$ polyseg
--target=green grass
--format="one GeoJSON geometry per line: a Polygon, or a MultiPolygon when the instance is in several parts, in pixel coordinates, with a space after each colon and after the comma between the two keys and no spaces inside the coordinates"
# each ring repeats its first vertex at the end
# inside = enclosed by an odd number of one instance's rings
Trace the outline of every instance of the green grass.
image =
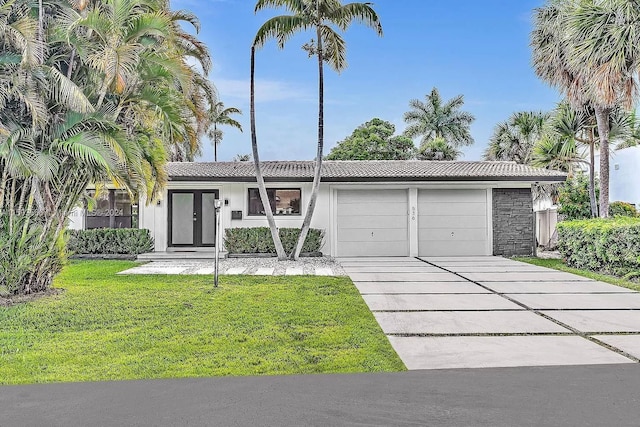
{"type": "Polygon", "coordinates": [[[640,291],[640,284],[617,277],[594,272],[587,270],[578,269],[567,266],[562,260],[556,259],[526,258],[514,258],[518,261],[567,272],[571,273],[592,279],[608,283],[633,290],[640,291]]]}
{"type": "Polygon", "coordinates": [[[401,371],[405,369],[354,286],[348,278],[221,276],[220,288],[213,289],[211,276],[118,276],[114,274],[135,265],[124,261],[81,261],[69,265],[54,282],[56,287],[66,289],[62,294],[10,307],[0,307],[0,384],[9,384],[211,376],[401,371]]]}

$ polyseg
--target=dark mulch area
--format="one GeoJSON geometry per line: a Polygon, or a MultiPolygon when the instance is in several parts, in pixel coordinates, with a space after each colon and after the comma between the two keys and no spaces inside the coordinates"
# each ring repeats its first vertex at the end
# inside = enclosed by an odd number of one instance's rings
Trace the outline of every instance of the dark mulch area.
{"type": "Polygon", "coordinates": [[[19,304],[34,301],[41,298],[46,297],[58,295],[63,293],[65,289],[56,288],[52,288],[47,290],[43,292],[34,293],[26,295],[0,295],[0,307],[8,307],[19,304]]]}

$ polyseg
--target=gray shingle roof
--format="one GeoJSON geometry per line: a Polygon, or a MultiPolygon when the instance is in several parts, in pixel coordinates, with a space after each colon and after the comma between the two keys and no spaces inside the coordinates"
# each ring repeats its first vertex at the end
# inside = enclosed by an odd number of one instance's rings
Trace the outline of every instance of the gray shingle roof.
{"type": "MultiPolygon", "coordinates": [[[[408,181],[494,181],[559,182],[566,180],[566,173],[523,165],[512,162],[454,161],[323,161],[322,178],[324,182],[408,181]]],[[[167,167],[171,181],[222,181],[255,182],[255,170],[253,162],[227,162],[205,163],[171,162],[167,167]]],[[[312,181],[315,161],[261,161],[263,174],[266,181],[312,181]]]]}

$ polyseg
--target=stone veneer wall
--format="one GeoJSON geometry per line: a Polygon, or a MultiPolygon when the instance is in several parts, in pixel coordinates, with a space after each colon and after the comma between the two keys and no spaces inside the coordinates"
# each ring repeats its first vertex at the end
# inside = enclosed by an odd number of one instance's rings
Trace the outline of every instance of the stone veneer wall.
{"type": "Polygon", "coordinates": [[[530,187],[520,189],[493,189],[493,254],[501,256],[534,256],[534,243],[535,239],[533,203],[530,187]]]}

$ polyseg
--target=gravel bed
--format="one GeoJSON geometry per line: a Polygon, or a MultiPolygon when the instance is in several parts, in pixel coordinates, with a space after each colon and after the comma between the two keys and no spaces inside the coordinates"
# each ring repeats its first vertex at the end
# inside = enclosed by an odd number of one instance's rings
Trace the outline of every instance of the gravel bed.
{"type": "MultiPolygon", "coordinates": [[[[220,274],[225,274],[229,269],[236,268],[245,268],[244,274],[253,274],[260,268],[274,268],[274,275],[284,275],[287,268],[303,268],[303,275],[315,275],[317,268],[330,268],[333,272],[333,276],[347,276],[341,265],[331,257],[309,257],[299,258],[299,261],[279,261],[274,257],[269,257],[265,258],[231,258],[221,259],[219,263],[220,274]]],[[[214,264],[214,260],[202,261],[185,260],[183,261],[156,261],[146,265],[149,266],[155,266],[161,268],[183,266],[188,269],[180,274],[193,274],[197,271],[204,268],[212,268],[214,264]]]]}
{"type": "Polygon", "coordinates": [[[220,271],[224,274],[229,268],[247,268],[246,274],[253,274],[258,268],[275,268],[274,275],[284,275],[287,268],[303,268],[304,275],[315,275],[315,268],[331,268],[336,276],[346,276],[345,272],[340,264],[330,257],[315,257],[301,258],[297,261],[279,261],[274,257],[268,258],[227,258],[220,261],[220,271]]]}

